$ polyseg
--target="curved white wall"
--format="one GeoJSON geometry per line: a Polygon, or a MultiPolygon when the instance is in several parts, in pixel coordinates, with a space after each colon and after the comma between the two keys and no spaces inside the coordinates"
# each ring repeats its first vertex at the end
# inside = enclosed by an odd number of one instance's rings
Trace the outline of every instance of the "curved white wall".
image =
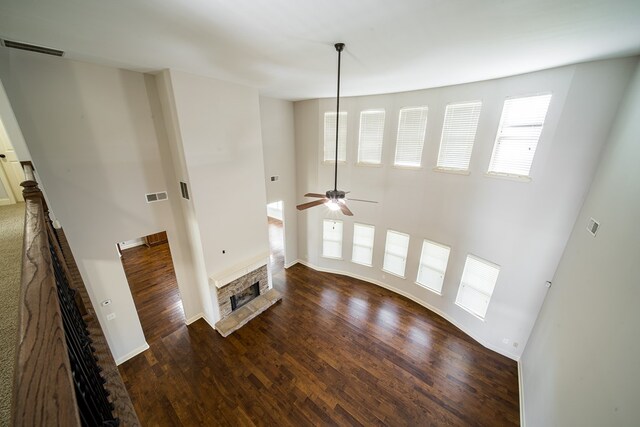
{"type": "MultiPolygon", "coordinates": [[[[321,206],[298,214],[298,256],[301,261],[314,267],[359,277],[392,289],[440,313],[484,345],[517,360],[524,347],[546,293],[545,281],[552,278],[591,180],[618,105],[637,59],[628,58],[582,64],[502,79],[457,86],[386,95],[348,98],[341,100],[341,111],[348,111],[347,162],[339,167],[339,188],[352,191],[353,198],[378,200],[379,205],[351,202],[355,217],[344,217],[343,260],[322,258],[322,219],[336,215],[321,206]],[[554,94],[531,171],[531,183],[486,176],[504,98],[548,91],[554,94]],[[445,108],[448,103],[479,99],[484,102],[468,176],[434,171],[445,108]],[[466,256],[471,253],[500,265],[501,272],[484,322],[455,305],[455,299],[466,256]],[[421,170],[394,169],[393,162],[399,108],[424,104],[429,107],[427,132],[421,170]],[[359,117],[360,110],[384,107],[386,116],[382,167],[356,166],[359,117]],[[417,285],[415,281],[423,237],[452,247],[441,297],[417,285]],[[405,279],[386,274],[381,269],[387,228],[411,234],[405,279]],[[376,225],[373,268],[350,263],[353,222],[376,225]]],[[[301,195],[308,191],[323,192],[333,186],[332,165],[322,164],[323,114],[336,108],[334,99],[295,102],[295,125],[298,204],[306,200],[301,195]]]]}

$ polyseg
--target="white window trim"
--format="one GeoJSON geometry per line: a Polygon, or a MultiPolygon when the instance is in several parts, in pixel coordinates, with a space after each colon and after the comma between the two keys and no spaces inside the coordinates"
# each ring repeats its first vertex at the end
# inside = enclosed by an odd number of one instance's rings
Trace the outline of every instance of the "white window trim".
{"type": "MultiPolygon", "coordinates": [[[[547,95],[551,95],[551,99],[547,111],[547,116],[551,105],[551,101],[554,97],[554,93],[551,91],[540,91],[542,92],[527,93],[508,96],[503,100],[503,109],[500,114],[500,119],[494,140],[494,144],[485,175],[494,178],[523,182],[532,182],[531,171],[533,167],[533,162],[535,159],[535,154],[531,164],[529,175],[511,174],[492,171],[488,171],[491,165],[491,161],[494,155],[495,147],[502,125],[502,115],[504,108],[504,103],[511,99],[515,99],[547,95]]],[[[547,118],[545,115],[545,120],[543,124],[539,139],[536,145],[536,153],[539,144],[542,140],[543,134],[547,118]]]]}
{"type": "MultiPolygon", "coordinates": [[[[422,247],[418,266],[418,270],[416,274],[416,279],[414,283],[424,289],[426,289],[431,292],[440,296],[443,296],[442,290],[439,292],[421,283],[417,280],[419,276],[421,264],[422,256],[422,247]]],[[[423,239],[423,245],[425,240],[426,241],[432,244],[449,250],[449,256],[450,258],[451,247],[428,239],[423,239]]],[[[447,265],[443,273],[446,277],[446,271],[448,268],[448,258],[447,261],[447,265]]],[[[444,287],[444,282],[443,285],[444,287]]]]}
{"type": "MultiPolygon", "coordinates": [[[[458,287],[458,292],[456,293],[456,297],[454,301],[455,305],[462,309],[483,322],[487,321],[486,320],[486,316],[488,312],[488,306],[487,308],[487,312],[484,317],[482,317],[474,312],[458,303],[458,295],[460,291],[460,288],[462,284],[462,276],[460,279],[460,283],[458,287]]],[[[502,270],[500,266],[492,262],[485,259],[471,254],[467,254],[467,257],[475,259],[477,261],[490,265],[500,270],[502,270]]],[[[493,292],[490,298],[492,298],[493,292]]],[[[465,259],[465,265],[466,263],[466,258],[465,259]]],[[[463,270],[464,272],[464,265],[463,270]]],[[[494,289],[495,292],[495,286],[494,289]]]]}
{"type": "Polygon", "coordinates": [[[509,180],[519,182],[532,182],[533,180],[531,176],[511,174],[495,172],[486,172],[485,175],[487,177],[505,180],[509,180]]]}
{"type": "MultiPolygon", "coordinates": [[[[326,111],[321,114],[321,124],[322,122],[321,130],[321,150],[320,157],[322,160],[320,163],[324,165],[333,165],[336,163],[336,159],[331,160],[331,159],[328,160],[324,159],[325,139],[325,129],[324,125],[326,113],[335,114],[337,113],[334,111],[326,111]]],[[[347,115],[346,129],[345,148],[345,160],[337,160],[338,165],[346,165],[348,161],[348,140],[349,136],[348,117],[348,111],[342,109],[339,114],[343,113],[347,115]]],[[[335,140],[334,142],[334,148],[335,146],[335,140]]]]}
{"type": "Polygon", "coordinates": [[[412,170],[416,170],[423,169],[424,165],[423,158],[426,152],[424,151],[426,143],[428,127],[428,115],[429,109],[428,105],[415,105],[413,106],[407,106],[401,107],[398,111],[398,118],[396,134],[394,149],[393,167],[399,169],[412,170]],[[419,109],[421,108],[426,109],[427,113],[427,121],[424,134],[422,138],[422,148],[420,160],[420,164],[416,166],[417,165],[408,165],[396,164],[398,141],[398,136],[400,132],[401,114],[403,110],[408,109],[419,109]]]}
{"type": "Polygon", "coordinates": [[[384,153],[384,142],[385,132],[387,124],[386,119],[386,108],[373,108],[369,109],[360,111],[359,120],[358,137],[358,141],[355,165],[359,166],[372,167],[380,167],[383,165],[384,153]],[[376,163],[360,161],[360,149],[362,134],[361,136],[362,128],[362,113],[370,113],[372,112],[383,113],[383,128],[381,145],[381,149],[380,162],[376,163]]]}
{"type": "Polygon", "coordinates": [[[468,169],[446,168],[442,167],[437,167],[437,166],[433,168],[433,172],[452,174],[460,175],[464,175],[466,176],[470,175],[470,170],[468,169]]]}
{"type": "Polygon", "coordinates": [[[355,233],[355,226],[356,224],[364,226],[373,227],[374,229],[374,243],[372,247],[371,246],[372,255],[372,259],[371,264],[367,264],[359,262],[353,260],[353,248],[354,244],[352,240],[352,251],[351,262],[355,264],[364,266],[369,267],[373,267],[373,253],[375,246],[375,225],[371,224],[359,223],[355,223],[354,222],[353,227],[355,233]]]}
{"type": "Polygon", "coordinates": [[[342,220],[338,220],[329,218],[323,218],[321,223],[323,228],[322,229],[322,236],[321,240],[322,244],[320,254],[321,258],[329,259],[334,260],[344,260],[344,223],[342,220]],[[342,229],[341,248],[341,252],[343,256],[339,257],[336,257],[324,255],[324,221],[331,221],[338,222],[342,223],[342,229]]]}
{"type": "MultiPolygon", "coordinates": [[[[383,267],[382,266],[381,271],[403,279],[406,279],[406,266],[409,254],[409,248],[407,245],[407,253],[405,256],[404,260],[405,266],[404,271],[405,275],[400,275],[391,271],[387,270],[383,267]]],[[[409,243],[410,245],[411,237],[409,234],[401,232],[391,229],[387,229],[387,233],[389,231],[406,236],[409,238],[409,243]]],[[[384,266],[384,256],[385,258],[387,252],[386,249],[386,244],[387,234],[385,234],[385,242],[383,258],[383,266],[384,266]]]]}
{"type": "MultiPolygon", "coordinates": [[[[437,164],[439,160],[440,154],[442,147],[442,135],[444,131],[445,120],[443,119],[440,142],[438,149],[438,154],[436,158],[436,166],[433,171],[448,173],[464,175],[469,175],[471,165],[471,161],[473,158],[473,152],[475,148],[476,144],[477,136],[477,131],[480,124],[480,118],[482,113],[481,112],[478,119],[478,123],[476,126],[476,132],[472,146],[469,164],[469,167],[465,169],[447,167],[439,166],[437,164]]],[[[476,100],[461,101],[451,102],[445,106],[445,119],[446,117],[446,109],[451,105],[466,104],[475,102],[479,102],[481,110],[484,105],[483,99],[474,99],[476,100]]]]}

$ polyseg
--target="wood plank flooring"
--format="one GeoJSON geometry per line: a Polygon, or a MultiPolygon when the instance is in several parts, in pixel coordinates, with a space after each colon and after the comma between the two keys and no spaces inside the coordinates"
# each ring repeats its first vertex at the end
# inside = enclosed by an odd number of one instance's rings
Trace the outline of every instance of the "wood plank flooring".
{"type": "Polygon", "coordinates": [[[121,259],[147,343],[151,344],[157,340],[169,335],[185,325],[185,318],[181,299],[178,288],[170,250],[168,243],[162,243],[151,247],[141,246],[123,250],[121,259]]]}
{"type": "MultiPolygon", "coordinates": [[[[152,343],[150,349],[119,367],[143,426],[227,426],[385,425],[394,426],[465,425],[507,426],[519,424],[518,384],[516,363],[483,347],[443,319],[413,302],[377,286],[346,277],[317,272],[300,265],[273,274],[274,287],[283,293],[283,300],[226,339],[200,320],[152,343]]],[[[278,224],[271,222],[270,233],[277,233],[278,224]]]]}

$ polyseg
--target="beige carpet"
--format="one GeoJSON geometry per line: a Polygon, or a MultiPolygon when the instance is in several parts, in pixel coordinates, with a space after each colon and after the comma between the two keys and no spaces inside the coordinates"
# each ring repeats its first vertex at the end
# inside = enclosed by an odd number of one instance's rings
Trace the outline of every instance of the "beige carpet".
{"type": "Polygon", "coordinates": [[[14,205],[0,206],[0,426],[8,426],[10,422],[10,410],[17,335],[19,286],[20,286],[24,215],[25,210],[24,203],[19,203],[14,205]]]}

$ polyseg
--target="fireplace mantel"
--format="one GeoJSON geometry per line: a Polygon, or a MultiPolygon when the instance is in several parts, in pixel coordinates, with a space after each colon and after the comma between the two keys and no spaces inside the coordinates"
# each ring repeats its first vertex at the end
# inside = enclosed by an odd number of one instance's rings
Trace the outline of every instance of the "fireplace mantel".
{"type": "Polygon", "coordinates": [[[237,279],[269,263],[269,253],[266,252],[253,258],[247,260],[230,268],[209,277],[209,284],[219,289],[227,285],[237,279]]]}

